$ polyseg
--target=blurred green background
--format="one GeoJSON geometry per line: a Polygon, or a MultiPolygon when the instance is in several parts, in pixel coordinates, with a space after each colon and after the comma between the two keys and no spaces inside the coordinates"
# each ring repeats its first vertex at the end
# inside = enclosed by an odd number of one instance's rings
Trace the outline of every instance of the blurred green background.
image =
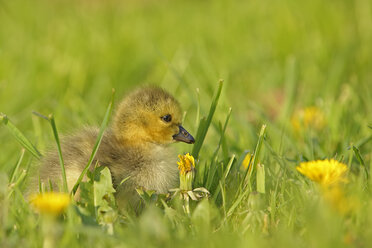
{"type": "MultiPolygon", "coordinates": [[[[225,82],[220,108],[215,119],[223,120],[230,106],[233,110],[232,127],[228,133],[238,151],[252,146],[261,123],[273,122],[273,128],[283,129],[283,125],[288,128],[289,119],[295,109],[315,104],[325,110],[336,123],[332,134],[328,134],[334,148],[341,142],[347,143],[358,140],[371,122],[372,55],[372,4],[368,0],[346,1],[298,1],[294,0],[274,1],[107,1],[50,1],[0,0],[0,111],[7,114],[20,129],[43,150],[50,139],[42,136],[51,137],[51,130],[44,128],[47,124],[31,115],[33,110],[46,114],[54,113],[61,133],[65,133],[86,124],[91,125],[99,124],[102,119],[112,88],[117,90],[117,101],[131,89],[144,84],[156,84],[166,88],[177,97],[187,113],[185,125],[194,133],[196,129],[195,116],[197,101],[196,87],[200,89],[201,111],[206,112],[218,79],[223,78],[225,82]]],[[[5,130],[1,127],[0,134],[2,146],[0,154],[0,168],[10,168],[16,159],[20,148],[5,130]]],[[[282,143],[281,132],[275,142],[282,143]]],[[[327,155],[333,155],[337,150],[332,148],[327,155]]]]}
{"type": "MultiPolygon", "coordinates": [[[[296,109],[312,105],[320,107],[329,117],[332,128],[326,135],[330,150],[319,155],[332,155],[351,142],[355,142],[369,132],[367,126],[371,121],[372,66],[371,62],[372,46],[372,3],[366,0],[348,1],[297,1],[293,0],[277,1],[71,1],[38,1],[2,0],[0,4],[0,111],[4,113],[43,150],[50,141],[51,131],[47,124],[30,114],[34,110],[45,114],[54,113],[61,133],[65,133],[85,125],[96,125],[101,121],[110,96],[111,87],[117,90],[117,101],[131,89],[144,84],[155,84],[165,87],[178,98],[187,113],[185,124],[192,132],[196,132],[195,115],[197,103],[196,87],[200,89],[201,113],[206,113],[216,82],[221,78],[226,80],[219,109],[216,114],[216,121],[223,121],[230,105],[233,110],[232,127],[228,131],[232,148],[239,151],[252,147],[261,122],[272,123],[271,128],[279,131],[272,137],[278,148],[291,151],[291,146],[281,147],[285,130],[290,128],[290,117],[296,109]]],[[[0,167],[9,170],[18,156],[20,148],[5,129],[0,128],[0,137],[2,145],[0,155],[0,167]]]]}

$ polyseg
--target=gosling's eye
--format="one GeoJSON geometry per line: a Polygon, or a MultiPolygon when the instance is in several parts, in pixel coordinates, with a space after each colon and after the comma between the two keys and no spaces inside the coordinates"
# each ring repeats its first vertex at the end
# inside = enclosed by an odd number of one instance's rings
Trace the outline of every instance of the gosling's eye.
{"type": "Polygon", "coordinates": [[[170,122],[172,120],[172,116],[169,114],[166,115],[161,117],[161,119],[165,122],[170,122]]]}

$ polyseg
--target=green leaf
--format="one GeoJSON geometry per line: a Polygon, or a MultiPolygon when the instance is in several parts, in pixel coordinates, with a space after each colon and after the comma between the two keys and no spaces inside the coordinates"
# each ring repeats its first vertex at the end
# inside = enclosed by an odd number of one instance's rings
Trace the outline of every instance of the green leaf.
{"type": "Polygon", "coordinates": [[[93,183],[94,182],[90,181],[88,182],[81,182],[79,187],[80,189],[80,194],[79,205],[81,205],[81,211],[87,215],[91,216],[95,216],[95,208],[93,198],[94,200],[93,183]]]}
{"type": "Polygon", "coordinates": [[[138,194],[147,206],[148,205],[152,203],[155,203],[158,199],[158,194],[156,194],[156,191],[152,190],[146,190],[141,187],[137,187],[136,190],[138,194]]]}
{"type": "Polygon", "coordinates": [[[109,219],[113,219],[116,214],[114,210],[116,207],[114,194],[116,190],[113,188],[112,179],[110,171],[107,167],[102,166],[94,167],[94,171],[90,173],[88,181],[81,182],[79,187],[80,189],[80,199],[79,203],[80,207],[79,210],[82,215],[91,216],[95,216],[96,221],[101,224],[105,224],[109,219]]]}
{"type": "Polygon", "coordinates": [[[112,179],[110,171],[107,167],[104,167],[100,172],[99,180],[95,181],[94,182],[94,187],[93,185],[94,191],[94,205],[95,207],[102,206],[106,206],[110,205],[114,202],[114,198],[113,193],[115,193],[116,192],[114,188],[113,189],[112,179]]]}

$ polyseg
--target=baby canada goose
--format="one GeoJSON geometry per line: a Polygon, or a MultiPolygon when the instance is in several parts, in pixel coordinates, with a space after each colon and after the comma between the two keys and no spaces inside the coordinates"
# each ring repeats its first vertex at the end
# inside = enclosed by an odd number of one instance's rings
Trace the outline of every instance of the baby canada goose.
{"type": "MultiPolygon", "coordinates": [[[[147,190],[154,190],[159,193],[166,193],[168,189],[176,187],[178,181],[177,156],[168,145],[177,141],[189,143],[194,143],[194,139],[181,125],[182,112],[178,101],[163,89],[154,86],[142,88],[128,95],[119,105],[114,116],[111,126],[106,129],[100,146],[91,167],[97,162],[101,166],[107,166],[111,171],[117,202],[120,208],[129,205],[135,206],[138,202],[138,196],[134,188],[141,187],[147,190]],[[119,186],[120,182],[128,176],[130,178],[119,186]]],[[[89,159],[99,131],[99,128],[86,128],[73,135],[64,137],[61,141],[62,153],[64,159],[69,190],[71,190],[89,159]]],[[[43,160],[40,175],[41,180],[47,185],[49,179],[56,184],[61,182],[61,170],[57,150],[47,154],[43,160]]]]}

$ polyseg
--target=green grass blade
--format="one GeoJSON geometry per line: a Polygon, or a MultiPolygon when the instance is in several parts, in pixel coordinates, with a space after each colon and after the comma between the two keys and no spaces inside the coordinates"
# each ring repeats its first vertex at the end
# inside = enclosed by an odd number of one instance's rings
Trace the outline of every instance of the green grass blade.
{"type": "Polygon", "coordinates": [[[221,134],[218,146],[213,155],[211,164],[210,169],[208,172],[208,176],[206,186],[209,190],[212,185],[215,174],[215,173],[217,169],[216,162],[217,156],[218,154],[224,139],[224,135],[227,128],[228,123],[231,115],[231,111],[232,109],[230,108],[224,124],[223,128],[219,128],[222,129],[221,134]]]}
{"type": "Polygon", "coordinates": [[[207,178],[206,185],[205,187],[210,191],[212,191],[211,186],[212,188],[213,183],[213,179],[215,175],[217,168],[218,164],[217,159],[218,159],[217,155],[216,151],[213,157],[207,173],[208,174],[207,178]]]}
{"type": "Polygon", "coordinates": [[[197,138],[200,137],[203,135],[203,131],[207,121],[206,117],[202,117],[199,122],[199,124],[196,135],[196,142],[193,147],[192,155],[193,155],[196,160],[198,158],[195,156],[197,153],[197,156],[201,147],[201,144],[199,144],[201,139],[197,138]],[[198,152],[196,153],[196,144],[198,147],[198,152]]]}
{"type": "Polygon", "coordinates": [[[233,154],[225,170],[224,174],[224,178],[226,181],[228,174],[229,176],[229,174],[231,170],[232,165],[235,159],[235,154],[233,154]]]}
{"type": "Polygon", "coordinates": [[[49,178],[48,180],[49,186],[50,191],[53,191],[53,187],[52,182],[49,178]]]}
{"type": "Polygon", "coordinates": [[[12,184],[10,186],[8,194],[8,198],[12,195],[15,189],[20,186],[21,183],[24,182],[24,178],[25,179],[27,174],[26,170],[22,170],[17,180],[12,184]]]}
{"type": "Polygon", "coordinates": [[[195,159],[198,159],[199,153],[204,141],[209,128],[216,109],[222,89],[223,84],[223,80],[220,80],[218,86],[217,90],[214,95],[213,101],[212,101],[207,119],[204,121],[201,119],[198,130],[196,138],[196,141],[193,147],[192,154],[195,159]]]}
{"type": "Polygon", "coordinates": [[[353,145],[351,142],[349,149],[348,147],[349,152],[348,163],[347,165],[349,169],[350,170],[352,163],[353,158],[353,154],[354,152],[352,148],[353,146],[353,145]]]}
{"type": "Polygon", "coordinates": [[[25,178],[27,174],[26,170],[22,170],[20,174],[20,175],[16,181],[15,180],[14,187],[15,187],[19,186],[23,181],[25,178]]]}
{"type": "Polygon", "coordinates": [[[130,176],[129,176],[125,178],[120,182],[119,186],[120,186],[129,179],[132,177],[130,176]]]}
{"type": "Polygon", "coordinates": [[[25,151],[25,149],[22,149],[20,158],[19,158],[15,167],[13,171],[10,176],[9,184],[12,184],[14,182],[15,176],[17,173],[21,163],[23,160],[24,155],[25,151]]]}
{"type": "Polygon", "coordinates": [[[68,191],[68,187],[67,180],[62,152],[61,146],[56,124],[55,121],[54,116],[51,114],[47,117],[37,112],[33,111],[33,114],[48,121],[50,124],[52,128],[54,137],[56,142],[59,159],[60,164],[62,173],[62,187],[63,191],[67,193],[68,191]]]}
{"type": "Polygon", "coordinates": [[[63,189],[67,194],[68,190],[67,179],[65,169],[60,142],[57,129],[53,115],[51,114],[48,119],[52,127],[54,136],[57,146],[58,153],[61,169],[62,173],[63,185],[63,189]]]}
{"type": "Polygon", "coordinates": [[[264,193],[265,193],[265,168],[263,164],[259,163],[260,164],[257,164],[256,184],[257,189],[256,187],[257,192],[264,193]]]}
{"type": "Polygon", "coordinates": [[[266,131],[266,124],[263,124],[261,128],[258,141],[254,152],[253,160],[250,166],[253,167],[250,170],[250,177],[255,169],[258,162],[259,157],[261,150],[264,138],[266,131]]]}
{"type": "Polygon", "coordinates": [[[197,97],[197,106],[196,117],[195,124],[196,128],[199,122],[200,124],[200,104],[201,106],[200,101],[200,92],[199,88],[196,89],[197,97]]]}
{"type": "Polygon", "coordinates": [[[44,115],[39,113],[35,111],[31,112],[36,116],[37,116],[48,121],[49,121],[49,118],[44,115]]]}
{"type": "Polygon", "coordinates": [[[38,175],[38,185],[39,193],[42,193],[42,185],[40,175],[38,175]]]}
{"type": "Polygon", "coordinates": [[[236,201],[234,201],[234,202],[227,212],[226,217],[227,217],[231,216],[234,212],[236,208],[237,208],[244,198],[245,197],[247,196],[250,191],[249,190],[245,190],[245,191],[241,193],[238,197],[236,201]]]}
{"type": "Polygon", "coordinates": [[[369,173],[368,169],[365,164],[363,159],[360,153],[360,150],[355,146],[353,146],[353,150],[356,157],[360,164],[364,169],[366,177],[367,180],[369,177],[369,173]]]}
{"type": "MultiPolygon", "coordinates": [[[[216,200],[218,196],[218,195],[220,192],[222,185],[226,184],[225,183],[225,181],[231,169],[233,163],[235,159],[235,154],[233,154],[233,155],[229,161],[223,174],[223,176],[219,181],[220,188],[219,186],[214,193],[213,199],[216,200]]],[[[222,193],[223,195],[223,192],[222,193]]]]}
{"type": "Polygon", "coordinates": [[[360,140],[361,141],[356,142],[356,145],[355,146],[359,148],[359,149],[363,146],[367,144],[368,142],[372,141],[372,135],[371,135],[367,137],[360,140]]]}
{"type": "Polygon", "coordinates": [[[23,147],[32,154],[35,158],[39,159],[43,156],[41,154],[36,148],[23,134],[10,120],[5,114],[1,113],[0,114],[0,122],[2,122],[8,129],[13,136],[22,146],[23,147]]]}
{"type": "Polygon", "coordinates": [[[84,169],[80,175],[71,192],[72,195],[76,195],[75,194],[79,186],[85,175],[89,169],[94,159],[99,147],[103,137],[104,131],[107,126],[112,110],[113,106],[115,92],[113,89],[111,99],[108,106],[98,134],[94,148],[87,164],[84,169]]]}
{"type": "Polygon", "coordinates": [[[222,208],[225,218],[226,216],[226,192],[223,186],[221,180],[219,183],[219,188],[221,192],[222,204],[222,208]]]}
{"type": "Polygon", "coordinates": [[[293,110],[295,100],[296,96],[297,84],[297,66],[296,59],[293,57],[289,57],[286,62],[285,88],[284,89],[286,97],[286,100],[282,109],[280,119],[283,121],[288,120],[293,110]]]}
{"type": "Polygon", "coordinates": [[[250,172],[246,174],[246,176],[243,181],[245,184],[246,185],[251,183],[250,180],[255,169],[256,169],[257,165],[263,142],[266,131],[266,124],[263,124],[261,128],[258,140],[254,153],[253,160],[250,164],[250,166],[246,169],[250,172]]]}

